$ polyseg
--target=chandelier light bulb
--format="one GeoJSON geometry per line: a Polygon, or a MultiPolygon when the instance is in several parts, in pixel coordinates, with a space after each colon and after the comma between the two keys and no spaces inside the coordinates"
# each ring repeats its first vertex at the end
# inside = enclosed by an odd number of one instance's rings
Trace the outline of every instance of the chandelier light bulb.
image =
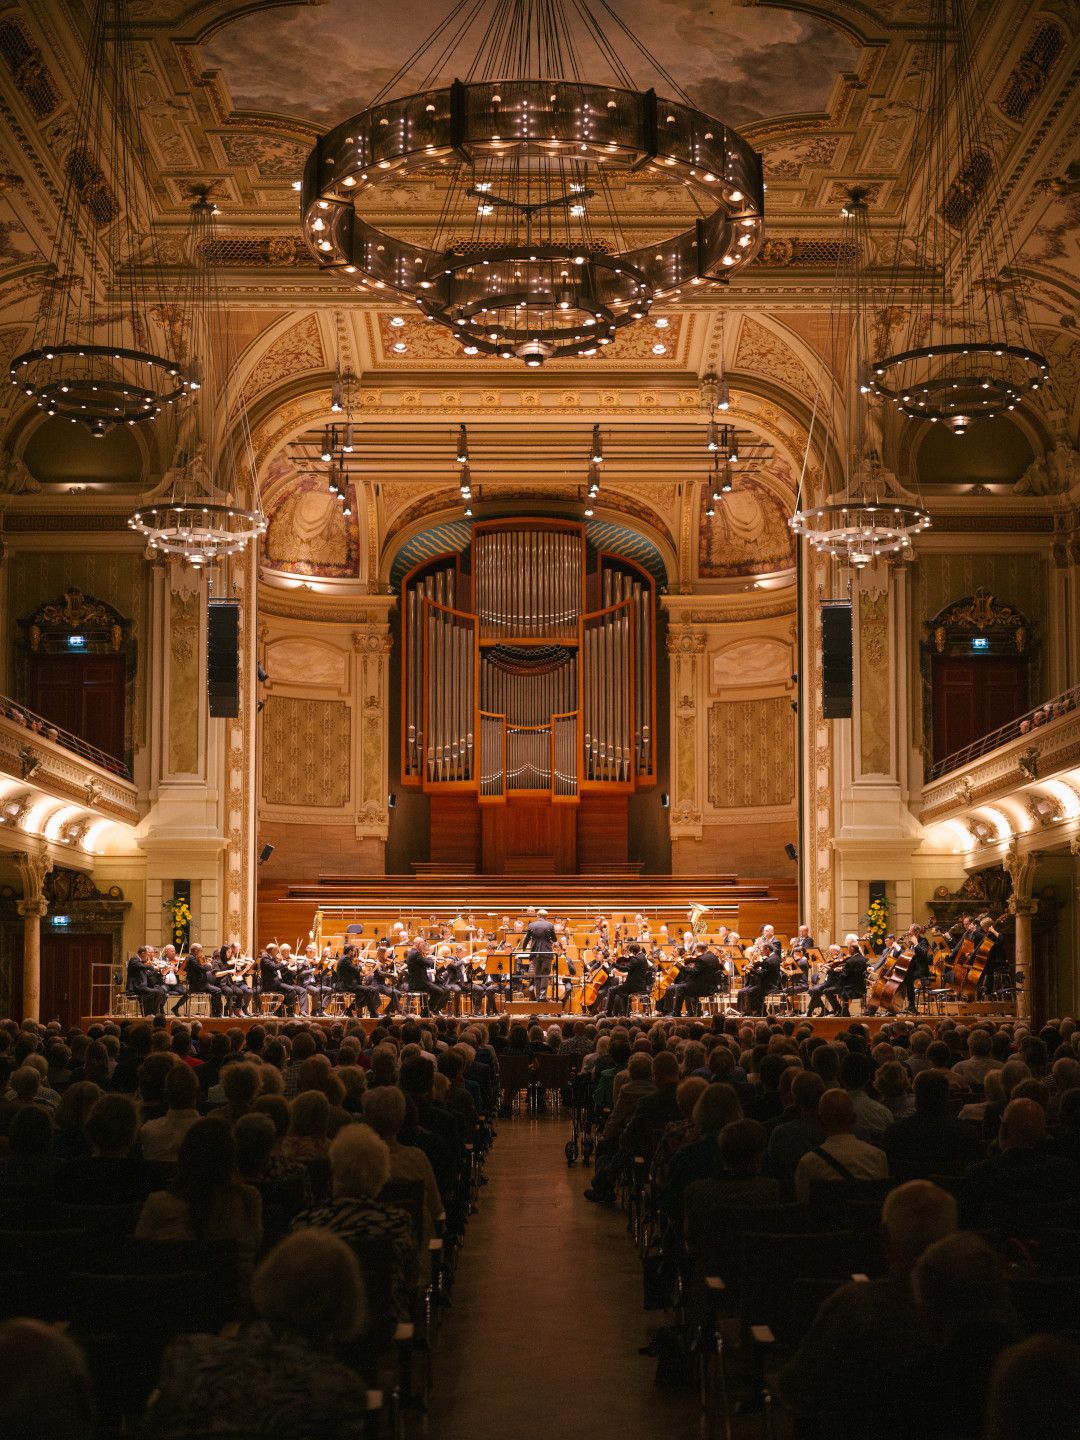
{"type": "Polygon", "coordinates": [[[459,426],[456,456],[457,462],[462,465],[467,465],[469,458],[467,431],[467,427],[463,424],[459,426]]]}
{"type": "Polygon", "coordinates": [[[715,453],[719,451],[720,443],[717,426],[715,420],[710,419],[708,430],[707,449],[710,453],[715,453]]]}

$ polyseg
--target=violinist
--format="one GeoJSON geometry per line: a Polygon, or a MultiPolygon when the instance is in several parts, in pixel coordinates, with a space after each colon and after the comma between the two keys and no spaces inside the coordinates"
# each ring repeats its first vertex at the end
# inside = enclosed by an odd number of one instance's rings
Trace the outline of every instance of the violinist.
{"type": "Polygon", "coordinates": [[[213,972],[214,978],[221,990],[226,1013],[235,1016],[249,1016],[252,993],[251,988],[243,982],[244,971],[238,943],[231,942],[222,945],[214,955],[213,972]]]}
{"type": "Polygon", "coordinates": [[[686,978],[672,985],[669,990],[673,997],[672,1014],[677,1018],[681,1016],[684,1004],[690,1002],[695,1009],[699,1008],[697,1002],[701,998],[713,995],[719,987],[721,972],[720,959],[705,941],[698,941],[694,948],[692,962],[686,967],[686,978]]]}
{"type": "Polygon", "coordinates": [[[287,1008],[291,1011],[295,1011],[301,992],[284,976],[279,959],[282,950],[275,942],[267,945],[259,959],[259,974],[261,991],[265,994],[277,995],[281,997],[275,1010],[276,1015],[287,1008]]]}
{"type": "Polygon", "coordinates": [[[625,958],[613,961],[615,970],[624,972],[625,978],[622,983],[607,989],[605,1013],[612,1015],[629,1013],[629,996],[647,994],[651,989],[653,972],[646,955],[640,943],[635,941],[629,944],[625,958]]]}
{"type": "Polygon", "coordinates": [[[139,1001],[141,1012],[144,1016],[153,1015],[163,1009],[167,996],[165,985],[153,961],[151,947],[144,945],[127,962],[125,993],[139,1001]]]}
{"type": "Polygon", "coordinates": [[[496,998],[500,989],[499,981],[487,972],[485,965],[486,956],[478,951],[467,964],[466,972],[477,1006],[482,999],[483,1007],[489,1015],[497,1013],[496,998]]]}
{"type": "Polygon", "coordinates": [[[812,1016],[816,1013],[828,1013],[836,1016],[843,1013],[842,999],[845,960],[843,948],[836,943],[829,945],[824,976],[815,984],[810,985],[807,1014],[812,1016]]]}
{"type": "Polygon", "coordinates": [[[413,995],[426,994],[428,998],[429,1009],[434,1013],[440,1013],[449,998],[449,991],[432,979],[431,969],[430,948],[426,939],[418,939],[413,947],[409,950],[405,960],[409,993],[413,995]]]}
{"type": "Polygon", "coordinates": [[[372,1008],[374,997],[370,993],[356,959],[356,952],[354,946],[346,945],[335,967],[334,976],[334,989],[348,998],[346,1014],[355,1014],[358,1008],[362,1009],[366,1006],[372,1014],[377,1013],[377,1007],[372,1008]]]}
{"type": "Polygon", "coordinates": [[[843,950],[843,960],[841,994],[842,1014],[848,1014],[850,1001],[856,998],[865,999],[867,986],[868,962],[860,944],[858,934],[847,934],[843,950]]]}
{"type": "Polygon", "coordinates": [[[788,980],[790,989],[794,992],[804,992],[809,989],[810,979],[810,953],[815,947],[813,938],[810,934],[808,925],[800,924],[796,934],[791,941],[789,957],[783,968],[785,974],[788,980]]]}
{"type": "Polygon", "coordinates": [[[189,994],[204,994],[209,995],[212,1016],[220,1018],[222,1014],[222,988],[213,982],[210,964],[203,959],[204,949],[202,945],[196,942],[190,945],[185,964],[185,977],[188,987],[189,994]]]}
{"type": "Polygon", "coordinates": [[[759,946],[759,957],[748,969],[744,977],[746,984],[738,991],[737,1006],[742,1013],[752,1015],[763,1015],[765,997],[782,989],[781,956],[781,947],[770,926],[765,926],[759,946]]]}
{"type": "Polygon", "coordinates": [[[380,945],[377,949],[372,971],[366,982],[366,989],[378,997],[388,996],[387,1015],[396,1014],[399,1008],[400,991],[397,985],[397,975],[386,947],[380,945]]]}
{"type": "Polygon", "coordinates": [[[922,926],[918,924],[911,924],[903,942],[905,949],[911,951],[912,957],[900,989],[905,998],[907,1009],[914,1014],[916,1008],[916,989],[918,982],[926,982],[931,976],[931,954],[929,942],[922,926]]]}

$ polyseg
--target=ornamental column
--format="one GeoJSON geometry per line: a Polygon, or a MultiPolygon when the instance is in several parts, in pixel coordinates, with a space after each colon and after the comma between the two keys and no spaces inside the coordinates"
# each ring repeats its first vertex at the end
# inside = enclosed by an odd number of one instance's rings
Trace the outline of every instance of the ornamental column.
{"type": "Polygon", "coordinates": [[[1020,853],[1014,837],[1001,863],[1012,880],[1013,888],[1009,903],[1009,909],[1015,920],[1014,997],[1017,1019],[1026,1023],[1031,1019],[1031,986],[1032,936],[1031,919],[1038,909],[1038,902],[1031,899],[1038,852],[1020,853]]]}
{"type": "Polygon", "coordinates": [[[52,869],[52,859],[42,851],[27,851],[14,854],[22,879],[23,897],[16,907],[24,922],[23,935],[22,1019],[40,1020],[41,966],[40,939],[40,923],[48,908],[43,889],[45,875],[52,869]]]}
{"type": "Polygon", "coordinates": [[[357,717],[356,754],[355,821],[357,839],[371,841],[384,848],[389,833],[388,792],[388,747],[392,740],[388,732],[389,659],[394,646],[388,622],[391,599],[384,609],[371,611],[362,625],[353,632],[355,713],[357,717]]]}
{"type": "Polygon", "coordinates": [[[708,769],[705,760],[705,656],[707,644],[706,632],[695,628],[689,623],[670,623],[667,635],[667,647],[671,662],[670,678],[672,777],[673,794],[670,827],[673,848],[673,871],[692,868],[679,862],[677,845],[681,841],[701,842],[703,834],[703,782],[708,769]]]}

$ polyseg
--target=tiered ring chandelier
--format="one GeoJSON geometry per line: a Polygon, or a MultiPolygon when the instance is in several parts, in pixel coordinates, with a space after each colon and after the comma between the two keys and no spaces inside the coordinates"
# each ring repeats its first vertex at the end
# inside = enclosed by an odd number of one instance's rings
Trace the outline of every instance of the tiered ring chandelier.
{"type": "MultiPolygon", "coordinates": [[[[870,253],[869,213],[864,190],[854,188],[842,210],[843,224],[831,312],[829,358],[832,375],[847,395],[844,442],[837,445],[836,466],[843,476],[841,487],[820,506],[804,509],[800,501],[789,523],[796,534],[804,536],[815,551],[831,555],[859,570],[879,559],[908,550],[914,538],[930,526],[930,517],[923,505],[891,493],[882,464],[871,415],[871,388],[868,375],[870,300],[865,264],[870,253]]],[[[821,400],[820,379],[811,432],[812,439],[821,400]]],[[[821,448],[828,452],[828,439],[821,448]]]]}
{"type": "Polygon", "coordinates": [[[166,557],[181,558],[198,569],[239,553],[266,530],[266,519],[259,505],[255,463],[243,392],[237,381],[224,304],[213,263],[214,222],[218,207],[209,199],[209,186],[194,187],[189,236],[188,290],[181,305],[192,391],[181,412],[172,465],[157,490],[128,518],[129,527],[147,538],[149,551],[166,557]],[[256,508],[248,509],[233,497],[235,491],[252,494],[256,508]]]}
{"type": "Polygon", "coordinates": [[[467,353],[520,359],[534,368],[549,358],[593,354],[646,314],[657,297],[676,297],[688,286],[724,280],[752,259],[760,243],[763,209],[761,157],[732,129],[698,110],[604,0],[461,0],[366,109],[323,135],[308,160],[301,187],[304,236],[321,265],[355,277],[360,288],[410,297],[424,317],[448,327],[467,353]],[[392,207],[379,191],[419,174],[436,188],[440,213],[424,234],[397,234],[381,219],[392,207]],[[638,174],[664,188],[674,231],[660,240],[629,245],[624,230],[638,174]],[[604,31],[620,34],[678,99],[639,89],[604,31]],[[607,72],[614,84],[584,81],[607,72]],[[420,81],[415,93],[394,93],[420,81]]]}
{"type": "Polygon", "coordinates": [[[1010,231],[1001,175],[986,129],[986,90],[981,80],[971,36],[967,0],[931,0],[920,95],[912,108],[917,118],[911,151],[910,211],[898,242],[885,315],[899,333],[883,327],[883,345],[870,367],[869,380],[874,391],[908,417],[942,425],[954,435],[963,436],[974,422],[1014,410],[1024,397],[1048,384],[1049,364],[1034,344],[1016,271],[1016,247],[1010,231]]]}
{"type": "Polygon", "coordinates": [[[171,351],[171,335],[154,254],[140,253],[146,239],[140,228],[152,211],[142,128],[136,112],[136,62],[129,36],[126,0],[98,0],[94,7],[85,74],[78,98],[55,239],[32,342],[9,362],[9,379],[49,415],[83,424],[94,437],[103,438],[113,426],[150,421],[188,392],[189,382],[171,351]]]}

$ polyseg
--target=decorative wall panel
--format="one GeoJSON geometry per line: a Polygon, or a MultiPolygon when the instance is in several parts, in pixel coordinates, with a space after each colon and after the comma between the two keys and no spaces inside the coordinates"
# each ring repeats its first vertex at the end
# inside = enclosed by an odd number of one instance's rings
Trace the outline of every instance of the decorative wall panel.
{"type": "Polygon", "coordinates": [[[350,706],[344,702],[311,700],[272,696],[266,704],[263,716],[263,800],[278,805],[341,808],[349,803],[351,779],[350,706]]]}
{"type": "Polygon", "coordinates": [[[168,769],[171,774],[195,774],[199,768],[198,743],[198,718],[205,701],[199,685],[199,654],[200,616],[202,601],[201,590],[187,595],[172,594],[169,621],[169,697],[168,734],[169,754],[168,769]]]}
{"type": "Polygon", "coordinates": [[[890,769],[890,687],[887,682],[889,653],[888,636],[889,597],[887,589],[875,594],[864,591],[859,599],[860,709],[861,770],[867,774],[887,774],[890,769]]]}
{"type": "Polygon", "coordinates": [[[795,750],[794,721],[790,701],[785,697],[749,701],[715,702],[709,707],[709,750],[708,791],[709,803],[715,809],[732,809],[774,807],[795,803],[795,750]]]}

